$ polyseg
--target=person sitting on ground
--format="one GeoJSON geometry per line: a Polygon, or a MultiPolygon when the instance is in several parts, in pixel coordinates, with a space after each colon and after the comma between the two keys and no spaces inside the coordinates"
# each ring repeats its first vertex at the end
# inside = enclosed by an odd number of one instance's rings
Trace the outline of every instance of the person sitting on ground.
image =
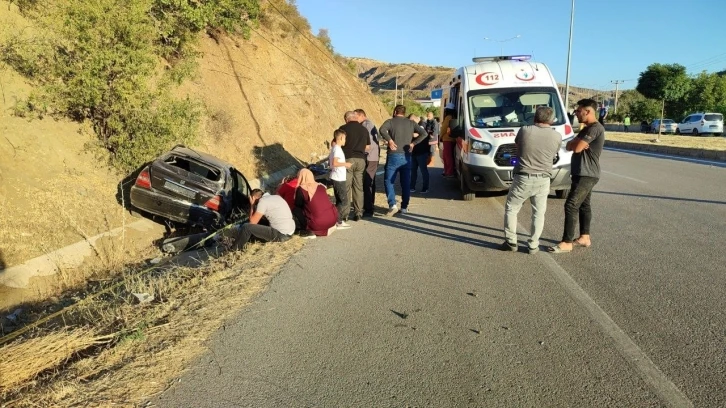
{"type": "Polygon", "coordinates": [[[287,203],[292,213],[296,228],[295,230],[297,233],[306,229],[305,217],[303,213],[295,204],[295,195],[298,185],[297,175],[287,176],[282,180],[277,190],[277,195],[281,196],[287,203]]]}
{"type": "Polygon", "coordinates": [[[332,181],[338,214],[337,228],[342,229],[351,227],[346,221],[350,206],[346,182],[346,169],[351,167],[351,163],[346,163],[344,153],[342,149],[346,142],[346,135],[343,130],[339,129],[334,131],[334,138],[331,144],[331,150],[329,156],[330,180],[332,181]]]}
{"type": "Polygon", "coordinates": [[[268,194],[259,189],[254,189],[250,194],[250,205],[251,211],[249,222],[242,225],[234,242],[232,248],[244,251],[247,243],[253,237],[262,242],[282,242],[290,239],[295,230],[295,224],[289,207],[285,201],[281,196],[268,194]],[[269,225],[262,225],[263,216],[269,225]]]}
{"type": "Polygon", "coordinates": [[[317,236],[327,236],[329,229],[336,225],[339,217],[338,211],[329,198],[325,186],[315,181],[313,173],[307,169],[301,169],[298,175],[298,186],[295,196],[295,206],[301,210],[305,218],[306,230],[302,230],[300,234],[303,238],[311,239],[317,236]]]}

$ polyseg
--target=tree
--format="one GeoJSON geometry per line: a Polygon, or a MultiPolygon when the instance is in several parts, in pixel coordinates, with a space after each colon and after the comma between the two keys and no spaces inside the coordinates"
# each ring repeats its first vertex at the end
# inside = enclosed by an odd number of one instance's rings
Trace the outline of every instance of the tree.
{"type": "Polygon", "coordinates": [[[331,53],[334,53],[334,49],[333,47],[331,38],[330,38],[328,29],[324,28],[320,28],[317,37],[323,44],[331,53]]]}
{"type": "Polygon", "coordinates": [[[654,63],[647,67],[645,71],[641,72],[636,90],[648,98],[659,100],[662,102],[661,111],[661,121],[665,113],[665,107],[666,101],[674,101],[683,98],[688,91],[691,83],[690,79],[687,75],[685,67],[679,64],[666,64],[654,63]]]}

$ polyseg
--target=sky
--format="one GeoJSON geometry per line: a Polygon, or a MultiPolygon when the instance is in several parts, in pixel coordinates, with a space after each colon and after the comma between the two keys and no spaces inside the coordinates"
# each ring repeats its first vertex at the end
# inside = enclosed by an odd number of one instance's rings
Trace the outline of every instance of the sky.
{"type": "MultiPolygon", "coordinates": [[[[533,59],[548,65],[559,83],[565,83],[572,0],[335,0],[296,0],[299,11],[310,22],[314,35],[321,28],[328,29],[335,51],[347,57],[364,57],[391,63],[415,63],[456,68],[471,64],[473,56],[512,55],[533,55],[533,59]]],[[[680,63],[694,74],[702,71],[715,72],[726,69],[726,0],[575,0],[574,24],[570,73],[570,85],[603,90],[614,89],[613,81],[624,81],[619,89],[636,88],[638,76],[652,63],[680,63]]]]}

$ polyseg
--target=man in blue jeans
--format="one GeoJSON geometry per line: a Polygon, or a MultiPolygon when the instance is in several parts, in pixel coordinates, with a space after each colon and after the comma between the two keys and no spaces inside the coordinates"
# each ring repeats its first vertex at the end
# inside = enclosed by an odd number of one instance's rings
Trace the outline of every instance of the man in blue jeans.
{"type": "Polygon", "coordinates": [[[387,158],[384,170],[384,182],[389,208],[386,216],[394,216],[398,211],[394,187],[396,175],[400,173],[400,182],[402,194],[401,210],[403,214],[407,213],[410,196],[411,158],[411,152],[414,147],[425,140],[426,130],[415,122],[405,117],[407,109],[402,105],[397,105],[394,109],[393,118],[386,120],[379,130],[379,134],[388,144],[387,158]],[[414,133],[421,136],[414,139],[414,133]]]}

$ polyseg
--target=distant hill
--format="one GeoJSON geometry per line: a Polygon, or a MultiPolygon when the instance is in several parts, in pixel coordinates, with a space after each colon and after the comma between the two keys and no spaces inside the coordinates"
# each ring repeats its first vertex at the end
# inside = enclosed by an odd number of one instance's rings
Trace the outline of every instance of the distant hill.
{"type": "MultiPolygon", "coordinates": [[[[350,66],[355,66],[355,71],[359,77],[368,83],[374,93],[381,94],[394,91],[396,87],[396,77],[398,77],[398,86],[399,92],[403,90],[405,97],[420,99],[429,97],[431,90],[441,88],[447,85],[456,68],[439,66],[431,66],[414,63],[408,63],[394,64],[361,57],[349,57],[348,61],[350,66]]],[[[570,86],[570,101],[576,101],[583,98],[608,99],[614,98],[614,91],[601,91],[593,89],[570,86]]],[[[564,84],[558,84],[560,92],[564,94],[564,84]]]]}

